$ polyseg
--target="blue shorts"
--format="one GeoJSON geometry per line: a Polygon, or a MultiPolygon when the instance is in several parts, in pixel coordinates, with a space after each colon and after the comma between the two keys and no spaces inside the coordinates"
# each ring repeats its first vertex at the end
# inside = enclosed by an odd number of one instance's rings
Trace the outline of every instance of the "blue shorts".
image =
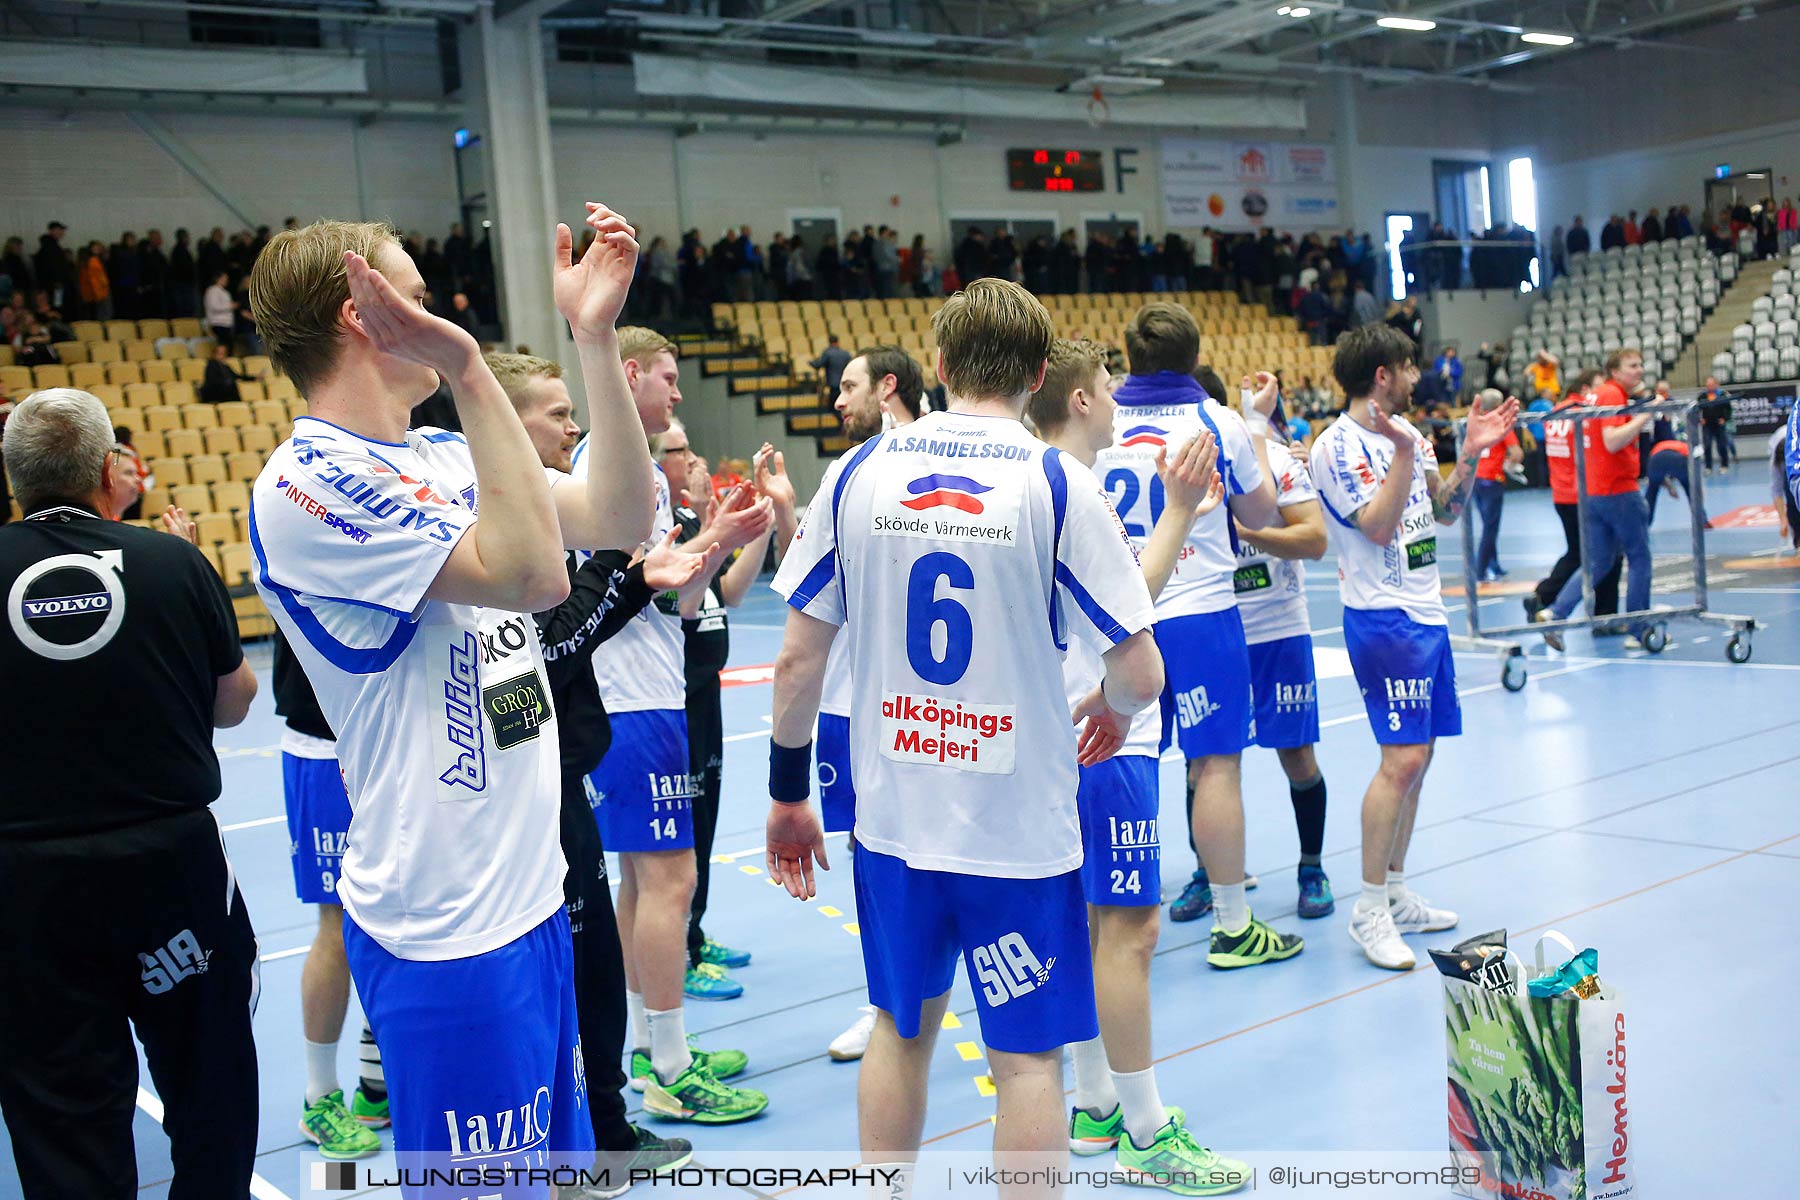
{"type": "Polygon", "coordinates": [[[1366,610],[1345,608],[1344,629],[1348,653],[1378,744],[1426,744],[1436,738],[1461,735],[1462,720],[1447,626],[1419,624],[1402,611],[1393,609],[1366,610]]]}
{"type": "MultiPolygon", "coordinates": [[[[534,929],[502,947],[474,957],[439,961],[397,959],[346,916],[343,938],[357,994],[380,1043],[399,1165],[408,1170],[501,1166],[560,1167],[590,1165],[594,1144],[574,997],[571,934],[566,912],[561,909],[534,929]]],[[[466,1189],[405,1190],[407,1198],[463,1196],[466,1189]]],[[[547,1188],[493,1190],[507,1197],[546,1196],[547,1188]]]]}
{"type": "Polygon", "coordinates": [[[1157,827],[1159,807],[1159,759],[1153,756],[1134,754],[1117,756],[1090,767],[1081,767],[1077,799],[1085,855],[1081,871],[1084,895],[1089,904],[1124,907],[1159,905],[1161,892],[1160,845],[1157,827]]]}
{"type": "Polygon", "coordinates": [[[1237,754],[1251,744],[1254,731],[1250,664],[1241,619],[1235,607],[1219,612],[1174,617],[1155,622],[1152,631],[1164,661],[1166,681],[1162,698],[1163,746],[1174,740],[1188,761],[1207,756],[1237,754]]]}
{"type": "Polygon", "coordinates": [[[290,839],[290,855],[298,900],[308,904],[339,903],[335,891],[352,814],[338,760],[334,758],[305,758],[282,752],[285,809],[290,839]]]}
{"type": "Polygon", "coordinates": [[[691,849],[695,846],[692,805],[696,790],[692,775],[684,709],[635,711],[611,715],[612,743],[602,763],[590,773],[591,795],[604,847],[612,852],[642,852],[691,849]]]}
{"type": "Polygon", "coordinates": [[[826,832],[850,831],[854,826],[855,812],[855,789],[852,777],[848,717],[822,713],[818,717],[816,753],[823,827],[826,832]]]}
{"type": "Polygon", "coordinates": [[[1317,688],[1312,639],[1307,633],[1249,646],[1255,706],[1254,743],[1259,746],[1274,749],[1303,747],[1317,744],[1320,734],[1317,688]]]}
{"type": "Polygon", "coordinates": [[[921,1004],[950,990],[957,956],[961,953],[976,998],[983,1041],[993,1049],[1015,1053],[1038,1053],[1098,1036],[1087,919],[1078,871],[1040,879],[1006,879],[913,869],[901,859],[856,846],[852,861],[865,969],[871,1003],[892,1015],[901,1037],[919,1035],[921,1004]]]}

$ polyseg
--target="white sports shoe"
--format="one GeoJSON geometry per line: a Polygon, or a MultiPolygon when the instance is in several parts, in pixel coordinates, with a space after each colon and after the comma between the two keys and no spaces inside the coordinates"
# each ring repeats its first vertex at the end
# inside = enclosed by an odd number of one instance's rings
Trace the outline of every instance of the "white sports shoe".
{"type": "Polygon", "coordinates": [[[1401,938],[1388,908],[1365,909],[1358,905],[1353,910],[1349,928],[1350,936],[1361,948],[1370,962],[1385,969],[1396,970],[1412,970],[1416,962],[1413,953],[1401,938]]]}
{"type": "Polygon", "coordinates": [[[1455,928],[1459,921],[1458,914],[1450,910],[1432,907],[1427,901],[1409,888],[1398,901],[1390,900],[1389,911],[1396,929],[1402,934],[1440,931],[1455,928]]]}
{"type": "Polygon", "coordinates": [[[875,1007],[866,1005],[861,1008],[859,1016],[855,1022],[829,1044],[828,1051],[829,1057],[835,1061],[855,1061],[863,1058],[878,1016],[875,1007]]]}

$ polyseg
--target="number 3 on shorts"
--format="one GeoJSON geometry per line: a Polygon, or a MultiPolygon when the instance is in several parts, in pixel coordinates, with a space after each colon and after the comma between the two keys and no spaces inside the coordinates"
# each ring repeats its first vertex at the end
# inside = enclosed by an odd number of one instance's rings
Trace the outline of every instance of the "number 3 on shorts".
{"type": "Polygon", "coordinates": [[[1398,731],[1401,727],[1401,715],[1396,711],[1391,711],[1388,715],[1388,723],[1391,731],[1398,731]]]}

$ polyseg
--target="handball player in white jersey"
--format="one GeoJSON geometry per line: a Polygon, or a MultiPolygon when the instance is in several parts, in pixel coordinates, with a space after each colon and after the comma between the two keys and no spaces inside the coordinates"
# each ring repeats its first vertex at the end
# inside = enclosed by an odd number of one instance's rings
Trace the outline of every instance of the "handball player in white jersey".
{"type": "Polygon", "coordinates": [[[577,262],[567,226],[556,229],[555,299],[578,349],[601,461],[585,486],[542,466],[514,408],[466,331],[425,311],[421,276],[386,226],[326,221],[278,235],[258,258],[249,289],[261,337],[309,403],[291,438],[276,450],[253,488],[251,535],[259,590],[298,657],[333,730],[353,814],[337,890],[351,975],[382,1046],[396,1146],[403,1165],[465,1168],[590,1162],[593,1144],[578,1037],[558,823],[558,734],[531,612],[559,603],[568,593],[563,548],[634,547],[650,533],[650,465],[617,356],[614,324],[632,279],[638,251],[630,225],[606,208],[590,204],[587,222],[598,237],[577,262]],[[465,433],[407,429],[411,409],[443,378],[450,384],[465,433]]]}
{"type": "Polygon", "coordinates": [[[1040,386],[1055,332],[1043,305],[1016,284],[987,278],[950,298],[932,321],[950,409],[875,438],[833,463],[775,581],[791,607],[776,671],[767,857],[770,874],[799,898],[812,895],[813,858],[825,866],[822,828],[809,804],[810,745],[829,650],[842,625],[849,641],[856,783],[854,880],[870,996],[880,1012],[859,1076],[859,1121],[865,1162],[911,1161],[921,1142],[930,1056],[960,956],[969,975],[999,1099],[995,1146],[1003,1164],[1019,1152],[1065,1157],[1060,1047],[1097,1034],[1086,917],[1079,870],[1084,855],[1076,806],[1077,761],[1097,762],[1118,749],[1133,717],[1160,694],[1163,671],[1149,632],[1152,605],[1130,544],[1090,471],[1029,435],[1019,420],[1028,396],[1040,386]],[[1073,636],[1102,653],[1106,676],[1072,717],[1062,689],[1061,652],[1073,636]]]}
{"type": "Polygon", "coordinates": [[[1350,921],[1350,934],[1374,965],[1408,971],[1416,960],[1400,934],[1452,929],[1458,914],[1432,906],[1407,886],[1403,872],[1423,782],[1437,738],[1461,734],[1461,714],[1437,563],[1437,525],[1452,525],[1463,511],[1480,454],[1511,431],[1520,405],[1513,399],[1490,411],[1470,411],[1460,459],[1449,475],[1441,477],[1431,443],[1404,419],[1419,374],[1412,340],[1388,325],[1353,329],[1338,342],[1332,370],[1349,401],[1345,414],[1315,440],[1311,455],[1314,481],[1329,519],[1330,540],[1337,554],[1347,649],[1381,753],[1381,763],[1365,795],[1362,810],[1362,890],[1350,921]]]}

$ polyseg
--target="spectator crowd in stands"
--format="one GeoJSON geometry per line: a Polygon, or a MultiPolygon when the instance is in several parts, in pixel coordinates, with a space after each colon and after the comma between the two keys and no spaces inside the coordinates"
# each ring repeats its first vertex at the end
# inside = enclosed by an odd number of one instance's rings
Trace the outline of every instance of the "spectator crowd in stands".
{"type": "MultiPolygon", "coordinates": [[[[38,240],[38,250],[28,255],[23,236],[8,237],[0,249],[0,297],[11,297],[0,313],[0,339],[14,347],[16,360],[26,365],[56,362],[54,343],[74,340],[70,322],[200,317],[223,345],[245,344],[255,353],[259,348],[244,288],[251,269],[272,234],[268,225],[227,236],[218,226],[196,244],[186,228],[177,228],[169,244],[160,229],[150,229],[142,238],[127,230],[113,244],[96,238],[71,247],[66,224],[52,220],[38,240]]],[[[432,310],[470,328],[498,322],[490,245],[486,236],[472,242],[459,223],[442,242],[407,233],[401,244],[425,278],[432,310]]],[[[298,219],[289,217],[284,227],[297,227],[298,219]]]]}

